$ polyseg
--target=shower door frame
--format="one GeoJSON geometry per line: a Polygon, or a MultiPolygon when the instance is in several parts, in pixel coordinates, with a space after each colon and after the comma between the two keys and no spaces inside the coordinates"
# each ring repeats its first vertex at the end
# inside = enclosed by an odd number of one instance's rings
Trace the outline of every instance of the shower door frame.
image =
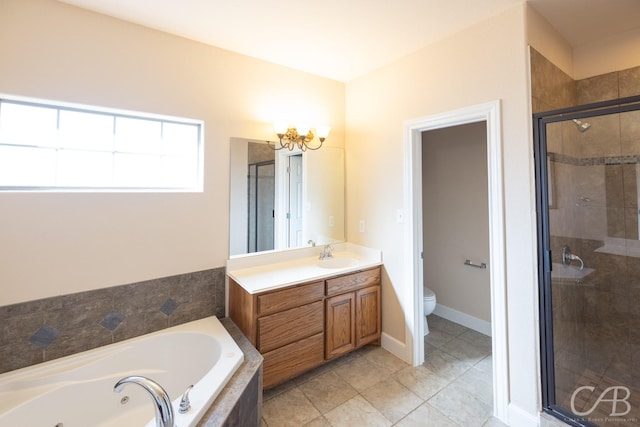
{"type": "MultiPolygon", "coordinates": [[[[260,187],[259,185],[261,176],[259,172],[261,167],[273,166],[274,171],[273,198],[273,205],[275,210],[275,160],[269,160],[265,161],[257,162],[248,165],[247,198],[247,215],[248,219],[247,224],[247,253],[254,253],[270,249],[258,249],[260,245],[259,239],[260,233],[259,227],[260,209],[260,187]],[[255,224],[254,237],[251,234],[252,215],[255,224]],[[252,181],[255,189],[255,193],[252,200],[251,190],[252,186],[252,181]],[[251,174],[251,167],[255,167],[256,172],[254,177],[251,174]],[[255,209],[252,213],[252,205],[255,209]],[[252,242],[254,247],[252,249],[252,242]]],[[[272,227],[274,230],[272,233],[272,243],[275,248],[275,223],[272,227]]],[[[272,208],[272,219],[274,215],[272,208]]]]}
{"type": "Polygon", "coordinates": [[[542,399],[543,411],[561,419],[570,425],[580,427],[598,427],[596,425],[584,420],[579,420],[577,416],[566,409],[556,404],[555,384],[552,296],[551,291],[551,265],[552,261],[550,243],[549,202],[549,174],[547,159],[547,144],[546,125],[552,123],[622,113],[631,111],[640,110],[640,96],[623,98],[533,114],[534,151],[535,163],[538,248],[538,264],[539,298],[542,399]]]}

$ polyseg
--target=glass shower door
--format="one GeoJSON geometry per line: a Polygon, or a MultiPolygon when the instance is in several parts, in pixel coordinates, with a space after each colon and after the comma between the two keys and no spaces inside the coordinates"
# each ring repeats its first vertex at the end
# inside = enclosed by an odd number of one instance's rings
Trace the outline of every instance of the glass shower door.
{"type": "Polygon", "coordinates": [[[274,220],[275,198],[275,161],[267,161],[249,165],[248,184],[248,253],[265,251],[274,249],[274,220]]]}
{"type": "Polygon", "coordinates": [[[618,104],[601,104],[537,115],[537,169],[540,255],[543,380],[545,409],[573,425],[598,426],[640,426],[640,300],[640,244],[638,227],[640,179],[640,107],[632,103],[618,104]]]}

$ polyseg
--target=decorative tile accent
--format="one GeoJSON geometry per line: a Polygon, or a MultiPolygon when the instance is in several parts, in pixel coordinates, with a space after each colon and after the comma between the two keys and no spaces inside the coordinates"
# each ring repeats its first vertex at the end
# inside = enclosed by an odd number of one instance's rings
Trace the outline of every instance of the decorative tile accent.
{"type": "Polygon", "coordinates": [[[179,305],[176,301],[171,298],[170,298],[165,301],[165,302],[159,310],[168,316],[169,316],[173,313],[178,306],[179,305]]]}
{"type": "Polygon", "coordinates": [[[640,163],[640,156],[636,155],[622,156],[598,157],[586,158],[578,158],[557,153],[547,153],[550,160],[555,162],[577,166],[613,165],[628,164],[635,164],[640,163]]]}
{"type": "Polygon", "coordinates": [[[41,348],[46,349],[58,336],[61,333],[56,329],[47,325],[45,325],[39,329],[35,334],[30,337],[29,341],[33,344],[41,348]]]}
{"type": "Polygon", "coordinates": [[[111,331],[115,330],[122,322],[126,317],[120,313],[116,311],[112,311],[105,316],[101,323],[103,327],[111,331]]]}
{"type": "Polygon", "coordinates": [[[59,296],[0,307],[0,373],[5,372],[142,335],[172,326],[210,316],[225,317],[225,267],[211,269],[166,277],[106,288],[59,296]]]}

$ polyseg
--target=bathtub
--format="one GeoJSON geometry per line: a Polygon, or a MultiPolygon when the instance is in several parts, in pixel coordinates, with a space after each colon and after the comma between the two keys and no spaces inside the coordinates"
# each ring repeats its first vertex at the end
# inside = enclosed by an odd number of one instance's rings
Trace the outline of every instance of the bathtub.
{"type": "Polygon", "coordinates": [[[129,375],[145,376],[159,383],[168,392],[173,404],[176,427],[194,427],[244,359],[242,352],[216,317],[210,317],[180,325],[146,335],[0,375],[0,427],[32,427],[36,426],[57,427],[120,427],[155,426],[154,406],[149,395],[137,384],[129,384],[118,394],[112,389],[118,380],[129,375]],[[190,392],[191,410],[184,414],[178,412],[181,395],[191,384],[195,385],[190,392]]]}

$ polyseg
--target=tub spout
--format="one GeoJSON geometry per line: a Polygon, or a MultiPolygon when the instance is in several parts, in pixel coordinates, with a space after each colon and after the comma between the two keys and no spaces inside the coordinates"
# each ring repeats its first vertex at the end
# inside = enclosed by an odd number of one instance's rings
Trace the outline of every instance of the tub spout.
{"type": "Polygon", "coordinates": [[[165,390],[156,382],[148,378],[141,376],[128,376],[119,380],[114,387],[114,392],[120,392],[126,384],[131,383],[138,385],[147,391],[153,400],[155,413],[156,427],[174,427],[174,414],[170,398],[165,390]]]}

